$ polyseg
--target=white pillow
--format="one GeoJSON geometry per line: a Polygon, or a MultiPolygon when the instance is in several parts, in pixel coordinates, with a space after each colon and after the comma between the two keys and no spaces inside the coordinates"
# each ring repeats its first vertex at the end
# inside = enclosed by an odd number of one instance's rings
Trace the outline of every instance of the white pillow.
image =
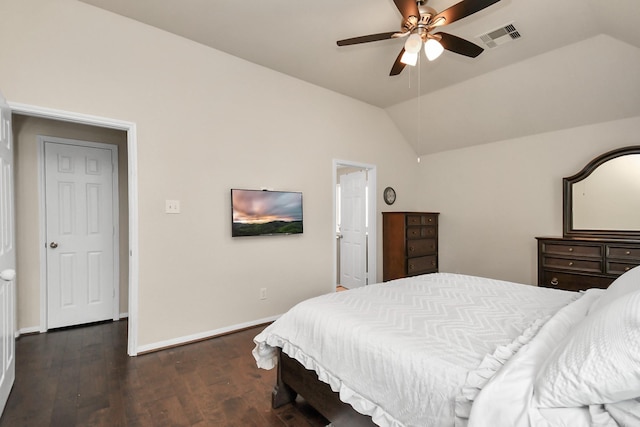
{"type": "Polygon", "coordinates": [[[585,405],[609,403],[640,397],[640,291],[636,291],[623,298],[618,298],[588,316],[579,324],[574,327],[544,363],[535,380],[534,395],[540,407],[576,407],[585,405]]]}
{"type": "Polygon", "coordinates": [[[604,293],[601,298],[596,301],[589,310],[589,314],[590,314],[610,303],[617,298],[626,294],[640,290],[640,265],[629,270],[614,280],[604,293]]]}

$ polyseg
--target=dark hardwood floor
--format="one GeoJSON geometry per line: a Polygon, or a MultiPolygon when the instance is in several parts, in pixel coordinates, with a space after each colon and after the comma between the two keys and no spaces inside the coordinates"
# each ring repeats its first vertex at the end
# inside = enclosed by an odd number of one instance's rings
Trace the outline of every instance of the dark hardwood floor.
{"type": "Polygon", "coordinates": [[[317,427],[327,425],[327,421],[300,398],[293,404],[274,410],[270,405],[272,388],[275,382],[275,372],[258,369],[252,356],[253,338],[264,327],[259,327],[204,341],[135,357],[127,357],[127,321],[119,321],[20,337],[16,343],[16,380],[0,422],[0,427],[39,426],[69,427],[74,426],[196,426],[317,427]]]}

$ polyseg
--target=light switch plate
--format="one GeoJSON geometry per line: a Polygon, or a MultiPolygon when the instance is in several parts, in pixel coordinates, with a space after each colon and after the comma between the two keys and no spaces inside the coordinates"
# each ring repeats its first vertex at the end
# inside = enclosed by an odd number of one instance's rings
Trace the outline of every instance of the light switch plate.
{"type": "Polygon", "coordinates": [[[179,214],[180,212],[180,201],[178,200],[165,200],[165,213],[172,214],[179,214]]]}

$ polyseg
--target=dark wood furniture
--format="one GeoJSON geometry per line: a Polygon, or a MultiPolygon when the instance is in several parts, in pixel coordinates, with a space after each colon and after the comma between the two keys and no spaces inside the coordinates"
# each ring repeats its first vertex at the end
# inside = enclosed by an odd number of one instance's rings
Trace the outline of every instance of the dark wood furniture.
{"type": "Polygon", "coordinates": [[[640,241],[615,239],[583,238],[537,237],[538,243],[538,285],[548,287],[574,291],[585,290],[591,288],[607,288],[617,277],[635,266],[640,265],[640,241]]]}
{"type": "Polygon", "coordinates": [[[538,237],[538,285],[542,286],[575,291],[593,288],[607,288],[615,279],[626,271],[640,264],[640,216],[635,211],[640,195],[632,184],[634,180],[620,171],[628,171],[628,160],[638,161],[640,154],[640,146],[631,146],[610,151],[599,156],[591,161],[579,172],[571,177],[563,178],[563,237],[538,237]],[[625,194],[620,203],[604,202],[599,197],[585,204],[586,198],[598,193],[585,190],[585,188],[607,188],[603,194],[614,193],[625,194]],[[620,227],[619,218],[638,219],[634,222],[625,222],[626,228],[620,227]],[[627,208],[621,208],[626,200],[636,200],[635,204],[629,204],[627,208]],[[603,166],[602,171],[616,171],[615,174],[599,172],[593,173],[603,166]],[[612,182],[613,176],[621,177],[612,182]],[[627,158],[623,156],[636,156],[627,158]]]}
{"type": "Polygon", "coordinates": [[[405,277],[428,273],[438,272],[438,213],[414,212],[383,212],[383,281],[387,281],[405,277]]]}
{"type": "Polygon", "coordinates": [[[299,393],[310,405],[331,422],[332,427],[372,427],[376,425],[369,416],[362,415],[348,404],[341,401],[338,393],[332,391],[329,385],[319,380],[314,370],[306,370],[303,365],[278,349],[277,381],[272,394],[272,407],[276,408],[294,401],[299,393]]]}

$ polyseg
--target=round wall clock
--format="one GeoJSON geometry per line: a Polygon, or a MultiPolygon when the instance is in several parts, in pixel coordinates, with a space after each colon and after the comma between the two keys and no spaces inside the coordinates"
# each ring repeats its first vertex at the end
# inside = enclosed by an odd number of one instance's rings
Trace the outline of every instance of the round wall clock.
{"type": "Polygon", "coordinates": [[[383,196],[384,200],[386,204],[391,205],[395,202],[396,198],[396,194],[395,190],[391,187],[387,187],[384,189],[383,196]]]}

